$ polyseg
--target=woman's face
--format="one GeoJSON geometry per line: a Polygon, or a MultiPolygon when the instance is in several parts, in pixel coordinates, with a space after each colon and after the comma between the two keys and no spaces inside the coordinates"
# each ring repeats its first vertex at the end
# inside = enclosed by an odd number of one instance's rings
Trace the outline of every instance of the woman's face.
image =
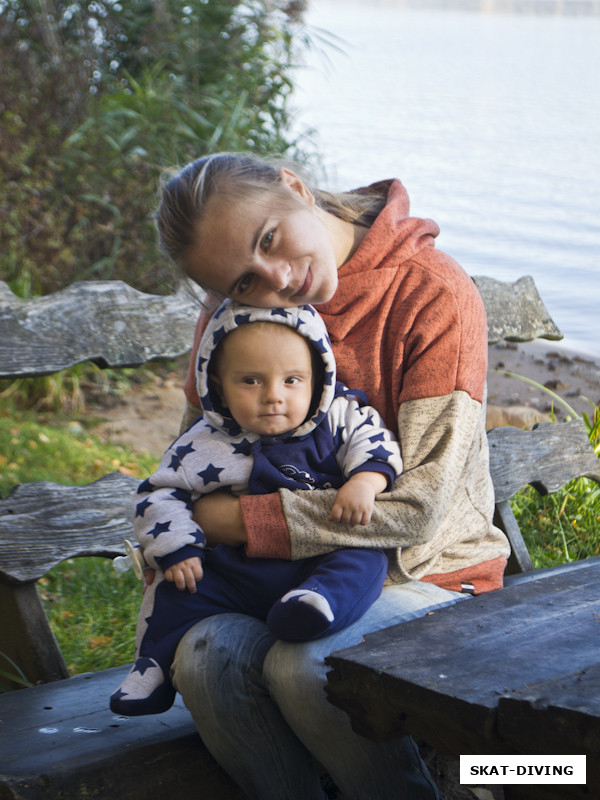
{"type": "Polygon", "coordinates": [[[325,220],[328,215],[315,207],[313,199],[303,183],[291,179],[282,182],[292,202],[284,202],[277,194],[267,191],[250,200],[235,200],[219,194],[210,200],[198,229],[195,246],[187,258],[186,271],[189,277],[205,288],[214,290],[239,302],[263,308],[296,306],[304,303],[317,304],[324,303],[331,299],[337,287],[338,260],[333,240],[325,220]]]}

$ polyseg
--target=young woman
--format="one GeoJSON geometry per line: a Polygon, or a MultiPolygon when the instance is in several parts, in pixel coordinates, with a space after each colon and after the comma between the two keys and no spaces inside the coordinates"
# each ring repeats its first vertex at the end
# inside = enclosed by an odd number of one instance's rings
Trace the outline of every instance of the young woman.
{"type": "MultiPolygon", "coordinates": [[[[218,154],[191,163],[164,185],[157,219],[161,246],[183,272],[215,298],[225,295],[253,306],[274,308],[316,304],[328,328],[341,382],[363,390],[401,443],[405,471],[390,493],[380,496],[369,526],[340,526],[326,520],[332,499],[327,492],[311,493],[282,490],[270,495],[234,497],[218,491],[196,502],[194,517],[212,544],[244,545],[248,557],[298,559],[346,547],[385,548],[391,565],[382,595],[360,621],[343,631],[316,642],[297,644],[277,641],[262,622],[240,614],[225,614],[203,621],[190,630],[179,645],[173,668],[173,683],[182,694],[206,746],[250,798],[258,800],[323,800],[319,766],[324,767],[346,800],[431,800],[439,795],[410,737],[379,745],[353,733],[346,715],[326,702],[324,657],[361,640],[366,633],[413,618],[472,594],[500,588],[509,548],[504,535],[492,525],[493,503],[485,428],[485,385],[487,361],[487,329],[483,305],[474,284],[456,262],[433,246],[439,230],[435,222],[409,217],[409,199],[400,181],[392,180],[340,196],[310,188],[295,171],[244,155],[218,154]]],[[[186,387],[190,423],[201,411],[193,380],[195,355],[186,387]]],[[[209,316],[204,311],[197,325],[198,341],[209,316]]]]}

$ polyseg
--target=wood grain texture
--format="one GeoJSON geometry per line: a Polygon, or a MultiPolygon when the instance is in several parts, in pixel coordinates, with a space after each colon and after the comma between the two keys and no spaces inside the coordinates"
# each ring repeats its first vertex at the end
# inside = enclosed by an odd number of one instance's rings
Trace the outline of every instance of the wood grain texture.
{"type": "Polygon", "coordinates": [[[81,798],[92,800],[138,800],[146,795],[156,800],[171,800],[175,797],[204,798],[213,800],[242,800],[242,793],[208,753],[197,733],[193,721],[179,696],[168,713],[135,718],[115,716],[108,708],[108,699],[130,667],[120,667],[99,673],[79,675],[73,678],[0,696],[0,799],[5,800],[59,800],[81,798]]]}
{"type": "Polygon", "coordinates": [[[542,423],[532,430],[523,430],[508,426],[494,429],[487,434],[490,448],[490,470],[494,486],[496,503],[510,499],[515,493],[528,484],[532,485],[543,495],[557,491],[573,478],[586,476],[600,483],[600,462],[591,447],[583,419],[577,419],[564,423],[542,423]]]}
{"type": "Polygon", "coordinates": [[[52,295],[26,300],[16,297],[4,282],[0,282],[0,377],[11,377],[50,374],[82,362],[91,361],[103,367],[137,366],[151,360],[177,357],[190,349],[200,306],[187,290],[181,289],[177,294],[166,296],[149,295],[138,291],[120,281],[82,281],[52,295]]]}
{"type": "MultiPolygon", "coordinates": [[[[2,656],[0,669],[6,669],[6,657],[23,668],[29,681],[35,683],[58,680],[69,677],[69,672],[47,617],[35,585],[31,583],[16,585],[6,585],[0,582],[0,639],[2,656]]],[[[9,684],[14,688],[19,688],[18,684],[9,684]]]]}
{"type": "Polygon", "coordinates": [[[96,556],[113,557],[124,553],[124,538],[133,539],[132,497],[139,483],[138,479],[118,473],[113,473],[85,486],[66,486],[49,482],[40,482],[18,485],[6,499],[0,499],[0,579],[9,582],[27,582],[39,579],[54,566],[68,558],[79,556],[96,556]]]}
{"type": "MultiPolygon", "coordinates": [[[[16,297],[4,282],[0,282],[0,377],[43,375],[52,373],[89,360],[102,366],[135,366],[154,359],[169,359],[185,353],[191,346],[195,324],[199,313],[199,303],[185,288],[170,296],[149,295],[138,291],[120,281],[82,281],[52,295],[26,300],[16,297]]],[[[561,339],[562,334],[551,319],[531,278],[526,276],[511,284],[479,276],[473,278],[486,306],[490,344],[505,339],[511,341],[529,341],[536,338],[561,339]]]]}
{"type": "MultiPolygon", "coordinates": [[[[333,654],[325,660],[334,670],[328,674],[327,695],[332,702],[350,715],[354,729],[375,739],[384,740],[409,732],[449,754],[519,752],[524,742],[531,738],[538,753],[552,752],[557,743],[555,707],[583,711],[588,688],[593,688],[598,657],[598,583],[600,579],[600,559],[575,563],[564,571],[476,597],[442,609],[420,618],[366,636],[362,643],[333,654]],[[500,700],[506,696],[530,709],[534,705],[536,713],[522,713],[518,737],[508,726],[498,727],[500,700]],[[573,674],[587,674],[591,670],[590,686],[567,679],[573,674]],[[540,703],[551,684],[555,690],[551,703],[540,703]]],[[[591,733],[572,727],[570,733],[576,738],[561,740],[562,753],[580,753],[596,741],[600,728],[600,708],[594,700],[585,709],[591,733]]]]}

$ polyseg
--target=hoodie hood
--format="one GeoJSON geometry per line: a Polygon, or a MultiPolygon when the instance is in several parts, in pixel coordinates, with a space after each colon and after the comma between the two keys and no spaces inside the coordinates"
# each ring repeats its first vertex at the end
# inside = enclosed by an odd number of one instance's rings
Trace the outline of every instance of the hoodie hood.
{"type": "MultiPolygon", "coordinates": [[[[207,326],[200,342],[196,364],[196,383],[206,422],[234,437],[243,431],[223,406],[219,397],[208,377],[211,359],[218,344],[226,335],[235,329],[254,322],[268,322],[288,326],[307,340],[315,353],[321,357],[324,367],[320,398],[312,407],[312,415],[295,430],[281,435],[285,438],[307,436],[318,426],[326,415],[334,398],[336,389],[336,376],[335,361],[326,327],[320,316],[312,306],[306,305],[290,308],[272,308],[266,309],[243,305],[226,299],[214,313],[207,326]]],[[[258,434],[249,433],[248,437],[260,438],[258,434]]],[[[317,388],[321,376],[316,376],[317,388]]]]}

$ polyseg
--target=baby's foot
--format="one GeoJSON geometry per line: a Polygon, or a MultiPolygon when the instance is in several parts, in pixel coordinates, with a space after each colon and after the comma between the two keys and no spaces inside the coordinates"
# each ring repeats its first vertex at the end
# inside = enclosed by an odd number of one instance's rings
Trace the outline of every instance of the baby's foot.
{"type": "Polygon", "coordinates": [[[163,670],[154,659],[145,657],[138,657],[134,663],[129,673],[116,691],[110,697],[110,707],[113,712],[127,716],[134,716],[161,713],[168,710],[173,704],[176,693],[170,681],[166,679],[163,670]]]}
{"type": "Polygon", "coordinates": [[[291,641],[306,641],[318,638],[326,633],[330,628],[334,620],[334,616],[329,603],[322,594],[308,589],[295,589],[287,593],[273,605],[267,617],[267,623],[271,631],[280,639],[291,641]]]}

